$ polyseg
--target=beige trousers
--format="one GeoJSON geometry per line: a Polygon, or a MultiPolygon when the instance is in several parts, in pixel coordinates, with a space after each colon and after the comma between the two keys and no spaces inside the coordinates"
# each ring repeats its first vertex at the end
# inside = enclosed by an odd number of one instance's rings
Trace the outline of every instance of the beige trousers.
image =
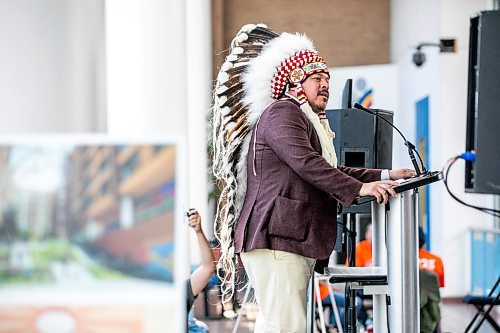
{"type": "Polygon", "coordinates": [[[306,333],[306,309],[308,284],[314,268],[315,260],[288,252],[264,249],[258,249],[247,252],[242,252],[240,256],[250,281],[255,290],[255,295],[259,309],[254,333],[306,333]]]}

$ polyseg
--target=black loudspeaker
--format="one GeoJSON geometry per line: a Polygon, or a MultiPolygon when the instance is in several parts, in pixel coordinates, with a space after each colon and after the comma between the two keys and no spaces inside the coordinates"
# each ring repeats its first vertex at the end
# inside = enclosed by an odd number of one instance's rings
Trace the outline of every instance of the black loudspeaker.
{"type": "MultiPolygon", "coordinates": [[[[351,108],[339,109],[327,110],[326,113],[330,126],[335,133],[335,139],[333,140],[339,164],[343,166],[369,168],[392,169],[392,149],[393,129],[381,119],[360,110],[351,108]]],[[[372,210],[368,202],[367,204],[345,208],[343,212],[356,213],[368,213],[372,210]]],[[[393,123],[393,112],[384,110],[371,109],[391,123],[393,123]]]]}
{"type": "Polygon", "coordinates": [[[500,20],[500,11],[483,11],[470,19],[469,59],[468,76],[467,122],[466,135],[466,150],[476,152],[476,162],[466,162],[465,171],[465,192],[495,194],[500,194],[500,151],[499,147],[500,141],[500,20]]]}

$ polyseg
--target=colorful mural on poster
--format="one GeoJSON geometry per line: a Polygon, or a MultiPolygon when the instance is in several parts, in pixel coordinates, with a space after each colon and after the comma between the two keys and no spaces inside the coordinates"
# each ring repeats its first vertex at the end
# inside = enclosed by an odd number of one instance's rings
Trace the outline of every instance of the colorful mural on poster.
{"type": "MultiPolygon", "coordinates": [[[[100,327],[97,331],[116,332],[145,332],[158,311],[148,306],[131,303],[127,306],[109,306],[121,298],[118,294],[130,292],[168,295],[165,291],[174,289],[175,275],[174,255],[175,241],[176,191],[177,187],[176,166],[177,148],[175,144],[85,143],[72,143],[68,142],[40,143],[0,144],[0,298],[0,332],[14,332],[10,328],[19,327],[24,332],[45,332],[50,322],[75,326],[67,332],[87,332],[86,327],[100,327]],[[26,295],[29,290],[46,298],[46,306],[26,295]],[[86,300],[81,304],[72,299],[65,300],[65,293],[76,293],[86,300]],[[130,323],[127,330],[121,329],[124,322],[130,323]],[[55,304],[51,300],[53,296],[59,300],[55,304]],[[94,299],[80,295],[95,295],[94,299]],[[109,299],[100,297],[108,293],[109,299]],[[18,294],[25,298],[19,302],[18,294]],[[99,317],[107,312],[109,317],[99,317]]],[[[163,321],[170,316],[165,314],[153,320],[156,326],[168,328],[163,321]]],[[[160,308],[167,304],[159,302],[160,308]]]]}

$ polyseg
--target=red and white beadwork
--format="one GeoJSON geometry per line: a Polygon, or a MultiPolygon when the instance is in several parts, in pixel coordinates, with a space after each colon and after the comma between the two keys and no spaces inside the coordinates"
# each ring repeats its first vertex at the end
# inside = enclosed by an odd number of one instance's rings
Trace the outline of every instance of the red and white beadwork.
{"type": "Polygon", "coordinates": [[[283,92],[287,83],[290,82],[296,84],[301,83],[306,77],[315,72],[328,70],[327,66],[322,57],[319,56],[316,52],[309,50],[304,50],[297,52],[292,56],[283,61],[277,69],[272,81],[271,97],[274,99],[278,99],[283,92]]]}

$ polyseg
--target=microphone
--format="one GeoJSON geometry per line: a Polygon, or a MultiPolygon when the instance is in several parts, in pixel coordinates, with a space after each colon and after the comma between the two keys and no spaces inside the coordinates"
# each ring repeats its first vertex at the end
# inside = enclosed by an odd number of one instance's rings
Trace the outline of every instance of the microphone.
{"type": "Polygon", "coordinates": [[[423,174],[427,174],[427,171],[417,150],[415,148],[414,144],[407,140],[400,130],[390,122],[376,112],[364,107],[358,103],[354,103],[354,108],[368,113],[377,117],[381,119],[391,126],[391,127],[397,131],[404,141],[404,145],[408,148],[408,153],[410,157],[411,161],[416,172],[417,176],[419,176],[423,174]],[[415,157],[414,152],[418,155],[421,164],[422,170],[421,172],[420,168],[415,157]]]}

